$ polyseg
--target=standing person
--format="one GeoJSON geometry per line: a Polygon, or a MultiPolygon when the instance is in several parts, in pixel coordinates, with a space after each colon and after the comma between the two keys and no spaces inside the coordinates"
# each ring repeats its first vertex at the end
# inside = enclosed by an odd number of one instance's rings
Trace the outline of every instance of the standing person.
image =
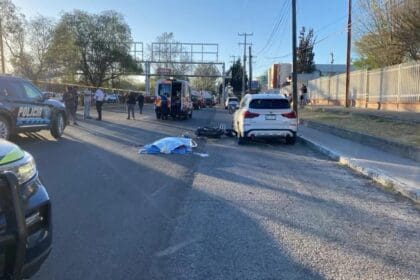
{"type": "Polygon", "coordinates": [[[88,89],[86,89],[83,94],[84,108],[84,119],[91,119],[90,114],[90,110],[92,99],[92,92],[88,89]]]}
{"type": "Polygon", "coordinates": [[[134,92],[130,92],[127,99],[127,108],[128,116],[127,118],[129,121],[130,117],[130,113],[131,111],[132,118],[135,119],[134,114],[135,107],[136,103],[135,93],[134,92]]]}
{"type": "Polygon", "coordinates": [[[103,91],[99,88],[98,87],[95,93],[96,108],[97,110],[98,116],[97,120],[102,120],[102,106],[104,101],[105,95],[103,91]]]}
{"type": "Polygon", "coordinates": [[[139,108],[140,114],[142,114],[142,112],[144,104],[144,97],[142,93],[141,92],[137,98],[137,100],[139,108]]]}
{"type": "Polygon", "coordinates": [[[168,99],[166,95],[167,94],[163,94],[162,96],[161,94],[161,116],[162,120],[168,119],[168,99]]]}
{"type": "Polygon", "coordinates": [[[67,91],[64,93],[63,98],[65,105],[68,117],[69,117],[69,122],[72,121],[74,125],[78,125],[76,117],[77,103],[77,91],[74,87],[68,86],[67,91]]]}
{"type": "Polygon", "coordinates": [[[302,83],[301,89],[300,87],[301,92],[300,101],[301,108],[303,108],[304,107],[306,102],[307,88],[304,83],[303,85],[302,83]]]}

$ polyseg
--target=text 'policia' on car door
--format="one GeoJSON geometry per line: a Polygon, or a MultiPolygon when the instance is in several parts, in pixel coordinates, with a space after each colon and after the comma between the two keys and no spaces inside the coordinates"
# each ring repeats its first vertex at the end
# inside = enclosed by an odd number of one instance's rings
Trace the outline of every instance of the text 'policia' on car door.
{"type": "Polygon", "coordinates": [[[51,110],[48,105],[44,104],[42,94],[34,87],[30,83],[24,82],[20,84],[21,90],[16,103],[17,108],[13,111],[16,113],[16,126],[20,127],[29,126],[47,126],[50,124],[50,120],[51,110]]]}

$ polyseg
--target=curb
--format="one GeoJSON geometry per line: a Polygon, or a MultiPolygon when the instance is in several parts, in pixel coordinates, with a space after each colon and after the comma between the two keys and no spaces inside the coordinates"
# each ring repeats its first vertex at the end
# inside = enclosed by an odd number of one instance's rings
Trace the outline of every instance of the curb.
{"type": "Polygon", "coordinates": [[[388,152],[419,162],[420,162],[420,148],[413,146],[408,145],[395,142],[385,139],[374,136],[369,135],[340,128],[333,126],[320,123],[309,120],[302,119],[301,124],[309,127],[329,133],[347,139],[366,145],[388,152]]]}
{"type": "Polygon", "coordinates": [[[341,164],[346,166],[355,171],[369,178],[378,183],[384,187],[393,191],[399,193],[403,196],[408,198],[414,202],[420,204],[420,190],[415,189],[395,179],[390,177],[381,171],[376,169],[363,167],[357,163],[357,161],[352,158],[346,157],[333,150],[326,147],[312,140],[301,135],[297,135],[298,139],[302,142],[307,145],[311,148],[327,156],[333,160],[341,164]]]}

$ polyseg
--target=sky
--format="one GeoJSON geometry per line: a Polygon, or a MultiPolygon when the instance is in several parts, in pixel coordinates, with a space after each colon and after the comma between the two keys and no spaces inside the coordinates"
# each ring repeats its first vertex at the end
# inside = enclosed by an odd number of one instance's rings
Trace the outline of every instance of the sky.
{"type": "MultiPolygon", "coordinates": [[[[227,63],[227,69],[231,64],[232,56],[243,56],[243,46],[237,45],[244,40],[237,33],[254,33],[248,38],[252,45],[252,51],[255,56],[253,70],[255,76],[263,74],[271,64],[280,62],[291,63],[291,16],[290,0],[117,0],[73,0],[69,1],[57,0],[12,0],[29,19],[39,14],[58,20],[61,13],[78,9],[84,10],[92,13],[98,13],[105,10],[115,10],[121,13],[130,27],[133,40],[142,42],[146,45],[155,41],[157,36],[165,32],[173,32],[176,40],[191,43],[219,43],[219,61],[227,63]]],[[[331,59],[330,53],[334,53],[334,64],[344,64],[346,52],[346,30],[347,0],[297,0],[297,27],[299,31],[303,26],[314,29],[316,40],[315,51],[315,63],[322,64],[330,63],[331,59]]]]}

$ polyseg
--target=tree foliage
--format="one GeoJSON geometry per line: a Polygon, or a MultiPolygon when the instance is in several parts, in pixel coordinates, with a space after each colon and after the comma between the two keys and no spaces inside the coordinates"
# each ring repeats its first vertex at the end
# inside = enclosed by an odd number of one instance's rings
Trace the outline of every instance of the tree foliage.
{"type": "Polygon", "coordinates": [[[32,19],[28,22],[24,21],[24,29],[16,43],[21,47],[17,49],[10,48],[11,62],[15,73],[22,75],[32,80],[37,80],[49,78],[51,75],[51,69],[48,58],[48,50],[52,41],[54,28],[54,24],[53,20],[39,15],[32,19]]]}
{"type": "MultiPolygon", "coordinates": [[[[244,69],[239,58],[230,68],[227,73],[228,76],[231,76],[231,78],[225,80],[227,85],[229,82],[232,87],[235,94],[240,94],[242,91],[242,78],[244,69]]],[[[248,82],[248,78],[246,74],[245,81],[245,91],[247,88],[248,82]]]]}
{"type": "Polygon", "coordinates": [[[416,0],[407,0],[399,2],[395,2],[380,0],[360,0],[360,6],[361,20],[357,23],[355,47],[360,56],[354,63],[357,68],[376,68],[399,64],[406,61],[420,59],[420,1],[416,0]]]}
{"type": "Polygon", "coordinates": [[[24,25],[25,19],[24,15],[20,13],[16,6],[9,0],[0,0],[0,18],[2,26],[2,35],[4,43],[7,47],[7,50],[12,51],[17,54],[23,52],[24,43],[23,45],[24,38],[24,25]]]}
{"type": "Polygon", "coordinates": [[[69,64],[70,70],[77,69],[80,73],[83,80],[87,83],[96,86],[100,86],[104,83],[114,79],[127,72],[137,72],[141,71],[130,54],[131,32],[122,15],[114,11],[106,11],[99,14],[91,14],[78,10],[63,15],[55,31],[54,41],[54,45],[52,49],[51,57],[58,56],[58,61],[63,62],[69,60],[77,53],[73,62],[69,64]],[[68,36],[71,37],[63,41],[59,40],[68,36]]]}
{"type": "MultiPolygon", "coordinates": [[[[215,89],[217,77],[196,77],[192,79],[192,83],[193,87],[199,90],[215,91],[215,89]]],[[[202,64],[198,66],[197,66],[194,71],[194,75],[211,76],[216,76],[220,75],[220,73],[216,66],[212,64],[202,64]]]]}
{"type": "Polygon", "coordinates": [[[306,31],[305,27],[302,27],[299,37],[299,45],[297,49],[297,73],[311,73],[315,70],[314,59],[315,55],[313,51],[314,43],[314,34],[313,29],[309,29],[309,31],[306,35],[306,31]]]}

